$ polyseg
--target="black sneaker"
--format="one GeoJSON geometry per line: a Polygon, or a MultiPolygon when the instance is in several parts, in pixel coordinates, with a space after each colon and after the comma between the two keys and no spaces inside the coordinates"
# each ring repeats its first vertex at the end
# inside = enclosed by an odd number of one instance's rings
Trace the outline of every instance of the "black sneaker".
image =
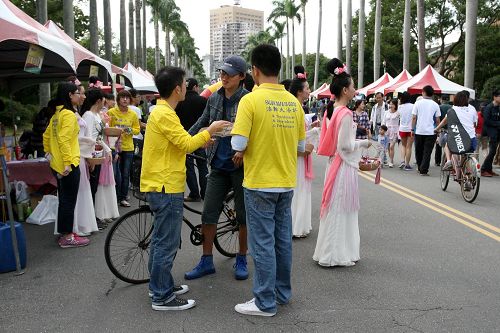
{"type": "Polygon", "coordinates": [[[180,298],[177,297],[168,302],[152,302],[152,308],[153,310],[162,311],[173,311],[186,310],[191,308],[195,306],[196,302],[193,300],[187,300],[180,298]]]}
{"type": "Polygon", "coordinates": [[[97,226],[99,231],[101,231],[107,228],[108,225],[109,224],[104,221],[99,219],[97,219],[97,226]]]}
{"type": "MultiPolygon", "coordinates": [[[[186,293],[190,290],[189,289],[188,285],[176,285],[178,286],[174,286],[173,291],[174,294],[177,295],[181,295],[186,293]]],[[[153,297],[153,293],[150,289],[148,292],[148,296],[151,298],[153,297]]]]}

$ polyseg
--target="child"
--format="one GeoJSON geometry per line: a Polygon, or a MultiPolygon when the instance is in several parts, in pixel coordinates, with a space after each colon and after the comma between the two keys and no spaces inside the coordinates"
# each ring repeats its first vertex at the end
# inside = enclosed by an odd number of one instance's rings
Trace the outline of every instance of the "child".
{"type": "Polygon", "coordinates": [[[389,139],[386,133],[388,129],[389,128],[385,125],[381,125],[379,132],[378,139],[379,147],[378,149],[381,162],[383,162],[383,165],[387,165],[387,155],[389,144],[389,139]]]}

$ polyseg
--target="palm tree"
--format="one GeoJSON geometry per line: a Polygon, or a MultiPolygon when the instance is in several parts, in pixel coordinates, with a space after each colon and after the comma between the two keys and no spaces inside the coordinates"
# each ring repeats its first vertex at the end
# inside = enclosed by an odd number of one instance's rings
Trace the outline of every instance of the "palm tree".
{"type": "Polygon", "coordinates": [[[152,13],[152,18],[154,26],[155,42],[155,70],[157,73],[160,68],[160,58],[159,35],[159,21],[161,9],[161,4],[162,0],[146,0],[148,5],[151,7],[152,13]]]}
{"type": "Polygon", "coordinates": [[[257,46],[261,44],[274,44],[276,40],[274,36],[272,35],[269,27],[264,31],[260,31],[257,33],[250,35],[245,45],[245,48],[242,54],[242,57],[249,61],[250,54],[253,49],[257,46]]]}
{"type": "Polygon", "coordinates": [[[274,6],[273,10],[267,19],[268,22],[281,19],[281,18],[285,19],[286,29],[287,45],[286,67],[285,72],[285,78],[291,78],[290,71],[290,46],[289,41],[290,37],[289,30],[289,22],[287,14],[285,8],[285,0],[273,0],[272,4],[274,6]]]}
{"type": "Polygon", "coordinates": [[[347,0],[347,14],[346,21],[347,19],[346,28],[346,65],[349,73],[351,73],[351,62],[352,52],[351,48],[352,40],[352,0],[347,0]]]}
{"type": "Polygon", "coordinates": [[[465,57],[464,80],[464,85],[467,87],[472,89],[474,85],[475,56],[476,54],[476,36],[477,24],[478,0],[466,0],[466,18],[465,29],[466,33],[465,38],[465,57]]]}
{"type": "Polygon", "coordinates": [[[419,67],[419,71],[423,70],[426,64],[425,38],[425,17],[424,0],[417,0],[417,16],[418,38],[418,49],[419,67]]]}
{"type": "Polygon", "coordinates": [[[287,13],[287,17],[291,20],[292,32],[292,57],[291,62],[292,60],[291,68],[295,68],[295,35],[294,31],[295,25],[295,18],[300,25],[301,22],[300,7],[295,5],[294,0],[285,0],[285,8],[287,13]]]}
{"type": "Polygon", "coordinates": [[[411,10],[411,0],[405,0],[404,24],[403,27],[403,70],[408,70],[409,68],[410,41],[410,32],[411,10]]]}
{"type": "Polygon", "coordinates": [[[142,39],[141,32],[141,11],[142,5],[141,0],[135,0],[135,33],[136,49],[136,53],[137,65],[140,66],[142,65],[142,54],[141,37],[142,39]]]}
{"type": "Polygon", "coordinates": [[[163,30],[164,30],[166,34],[165,41],[166,48],[165,53],[165,65],[171,65],[171,50],[170,46],[171,42],[170,34],[172,30],[172,27],[182,22],[180,18],[180,10],[177,6],[174,1],[170,0],[163,0],[161,6],[160,19],[163,26],[163,30]]]}
{"type": "Polygon", "coordinates": [[[89,21],[90,43],[90,51],[95,54],[96,54],[97,56],[99,47],[98,44],[98,37],[99,39],[98,30],[97,7],[97,5],[96,0],[90,0],[89,3],[90,14],[89,16],[90,20],[89,21]]]}
{"type": "MultiPolygon", "coordinates": [[[[50,99],[51,95],[50,83],[44,83],[39,85],[39,107],[46,107],[50,99]]],[[[40,24],[45,24],[48,19],[47,0],[37,0],[37,18],[40,24]]]]}
{"type": "Polygon", "coordinates": [[[274,20],[273,23],[275,28],[273,37],[276,41],[277,44],[279,40],[280,54],[281,61],[280,74],[280,80],[283,80],[284,65],[283,62],[283,39],[285,35],[284,28],[285,30],[285,24],[284,22],[282,23],[278,21],[274,20]]]}
{"type": "Polygon", "coordinates": [[[381,23],[381,0],[376,0],[375,26],[374,35],[374,51],[373,58],[374,64],[373,62],[374,77],[373,79],[374,81],[378,79],[380,75],[380,45],[381,23]]]}
{"type": "Polygon", "coordinates": [[[306,5],[308,1],[309,0],[301,0],[302,14],[302,18],[303,36],[302,55],[302,65],[305,69],[306,65],[306,10],[306,5]]]}
{"type": "MultiPolygon", "coordinates": [[[[173,22],[174,23],[171,27],[172,31],[174,34],[174,38],[179,37],[175,39],[175,42],[172,38],[172,43],[174,46],[174,65],[179,67],[179,56],[182,56],[181,48],[185,45],[191,41],[191,40],[185,36],[189,36],[189,32],[186,24],[182,20],[178,20],[173,22]]],[[[194,46],[194,39],[193,44],[194,46]]]]}
{"type": "Polygon", "coordinates": [[[70,37],[74,39],[75,38],[74,33],[74,21],[73,4],[73,0],[63,0],[63,24],[65,33],[69,35],[70,37]]]}
{"type": "Polygon", "coordinates": [[[110,0],[103,0],[104,23],[104,31],[105,53],[105,58],[109,61],[113,60],[112,59],[112,36],[111,23],[110,4],[110,0]]]}
{"type": "Polygon", "coordinates": [[[129,60],[132,64],[136,65],[135,45],[134,36],[134,0],[129,0],[129,52],[129,60]]]}
{"type": "Polygon", "coordinates": [[[337,57],[338,59],[342,59],[342,32],[342,0],[337,0],[338,5],[337,20],[337,38],[336,36],[337,44],[337,57]]]}
{"type": "Polygon", "coordinates": [[[365,20],[365,0],[360,0],[359,18],[358,33],[358,89],[363,87],[364,75],[364,54],[365,20]]]}
{"type": "Polygon", "coordinates": [[[143,3],[142,9],[143,7],[142,15],[143,13],[142,24],[142,44],[143,48],[142,53],[142,58],[143,62],[142,65],[145,70],[147,67],[147,52],[146,33],[146,24],[147,26],[146,19],[146,13],[147,7],[146,3],[143,3]]]}
{"type": "Polygon", "coordinates": [[[317,89],[318,82],[319,68],[320,45],[321,40],[322,24],[322,0],[319,0],[319,14],[318,27],[317,40],[317,44],[315,62],[314,77],[314,81],[313,90],[317,89]]]}
{"type": "Polygon", "coordinates": [[[126,65],[127,61],[127,45],[126,24],[126,17],[125,15],[126,11],[125,4],[125,0],[120,0],[120,45],[121,61],[121,65],[122,67],[126,65]]]}

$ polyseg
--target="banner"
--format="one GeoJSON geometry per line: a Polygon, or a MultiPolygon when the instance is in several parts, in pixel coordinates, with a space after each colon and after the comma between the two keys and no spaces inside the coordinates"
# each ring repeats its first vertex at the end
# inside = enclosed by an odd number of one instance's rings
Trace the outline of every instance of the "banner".
{"type": "Polygon", "coordinates": [[[99,68],[98,66],[92,65],[90,66],[89,77],[96,76],[96,77],[98,76],[99,68]]]}
{"type": "Polygon", "coordinates": [[[24,71],[35,74],[40,74],[43,62],[45,50],[42,48],[36,45],[30,44],[30,48],[29,48],[25,64],[24,71]]]}

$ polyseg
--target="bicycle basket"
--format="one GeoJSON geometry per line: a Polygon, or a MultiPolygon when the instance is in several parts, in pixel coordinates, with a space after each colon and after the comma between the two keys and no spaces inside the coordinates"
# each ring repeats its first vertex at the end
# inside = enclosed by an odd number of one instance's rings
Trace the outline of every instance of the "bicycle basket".
{"type": "Polygon", "coordinates": [[[147,201],[145,193],[140,191],[140,181],[141,175],[142,161],[142,157],[139,155],[134,155],[133,160],[131,172],[131,179],[133,196],[136,198],[141,201],[147,201]]]}

